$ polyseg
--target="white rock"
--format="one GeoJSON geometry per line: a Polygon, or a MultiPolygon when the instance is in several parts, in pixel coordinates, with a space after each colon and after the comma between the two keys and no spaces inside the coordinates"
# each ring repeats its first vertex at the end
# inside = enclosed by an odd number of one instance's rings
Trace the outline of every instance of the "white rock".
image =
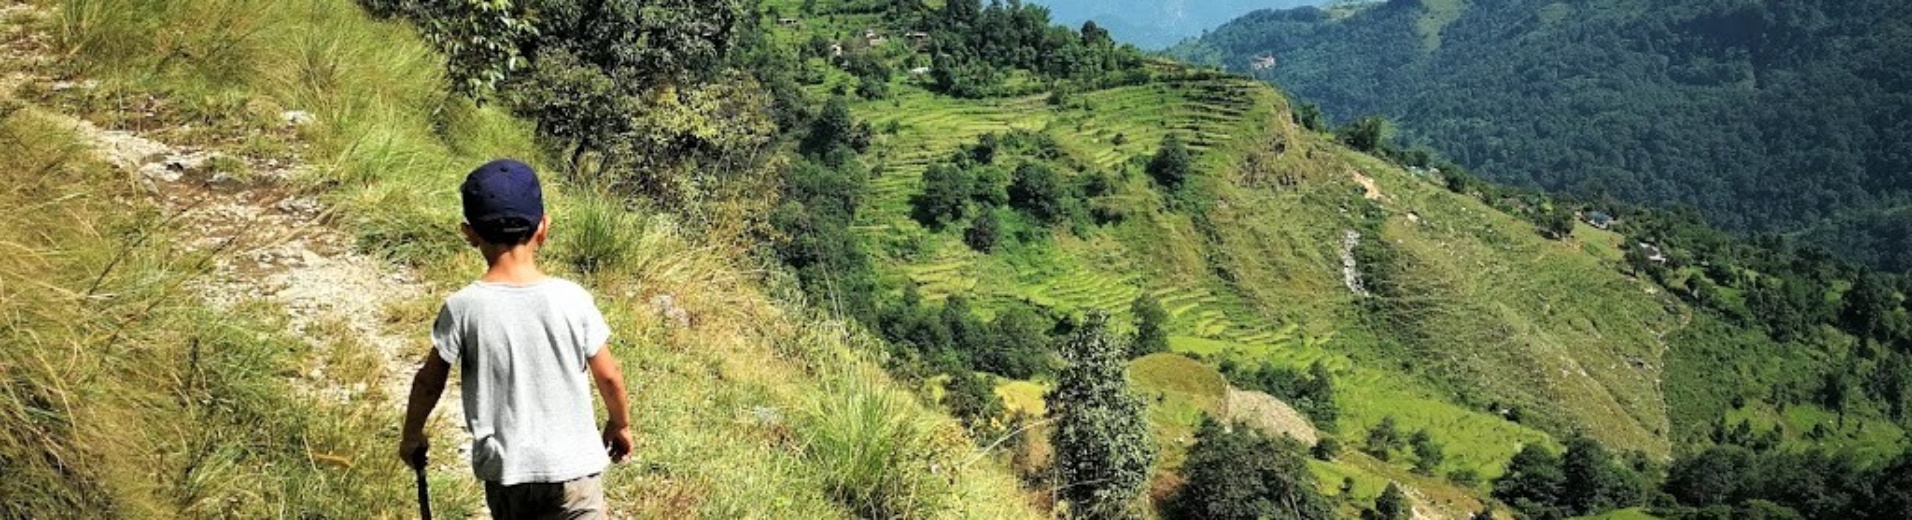
{"type": "Polygon", "coordinates": [[[316,116],[306,111],[300,110],[292,110],[281,113],[281,119],[287,126],[304,126],[318,122],[316,116]]]}

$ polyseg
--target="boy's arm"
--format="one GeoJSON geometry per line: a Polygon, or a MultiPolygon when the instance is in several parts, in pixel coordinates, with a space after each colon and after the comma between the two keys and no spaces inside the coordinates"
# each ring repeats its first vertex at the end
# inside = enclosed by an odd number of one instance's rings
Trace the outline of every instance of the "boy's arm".
{"type": "Polygon", "coordinates": [[[603,345],[589,360],[589,367],[600,395],[604,401],[608,419],[603,434],[603,440],[613,461],[622,463],[632,450],[632,438],[630,430],[630,417],[627,396],[620,365],[610,350],[608,345],[603,345]]]}
{"type": "Polygon", "coordinates": [[[424,433],[424,427],[427,419],[439,400],[446,385],[451,366],[434,351],[428,353],[412,384],[398,455],[409,465],[413,464],[415,451],[428,448],[429,442],[424,433]]]}

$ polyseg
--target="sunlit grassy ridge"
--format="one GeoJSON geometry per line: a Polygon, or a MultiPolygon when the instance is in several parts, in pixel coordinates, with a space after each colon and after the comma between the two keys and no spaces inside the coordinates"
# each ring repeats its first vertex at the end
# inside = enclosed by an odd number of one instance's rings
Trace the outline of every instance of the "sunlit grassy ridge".
{"type": "MultiPolygon", "coordinates": [[[[164,229],[121,174],[95,164],[34,113],[62,112],[178,143],[303,162],[311,168],[285,189],[315,194],[331,204],[330,218],[365,250],[417,270],[436,291],[447,292],[479,273],[480,261],[456,238],[457,183],[471,166],[498,155],[543,162],[526,123],[444,92],[440,58],[403,23],[371,20],[352,1],[72,1],[35,4],[52,12],[46,27],[62,60],[52,74],[99,80],[99,88],[37,96],[34,108],[5,118],[7,157],[34,157],[48,166],[5,199],[70,217],[53,227],[7,222],[0,238],[20,261],[2,264],[6,383],[0,460],[7,469],[6,513],[121,512],[107,516],[392,517],[412,511],[410,481],[389,451],[396,441],[397,405],[381,398],[335,407],[301,398],[283,376],[314,357],[262,308],[219,318],[173,286],[197,272],[195,258],[174,253],[180,230],[164,229]],[[286,139],[260,131],[292,109],[310,111],[318,121],[286,139]],[[99,288],[111,302],[83,291],[115,256],[126,257],[99,288]],[[347,463],[317,465],[315,453],[347,463]],[[127,245],[150,229],[154,239],[127,245]]],[[[593,287],[612,324],[632,393],[638,441],[635,463],[608,472],[607,491],[619,515],[646,517],[1020,517],[1029,515],[1012,480],[989,462],[969,463],[972,445],[956,424],[894,385],[850,346],[865,339],[782,299],[791,282],[762,274],[735,238],[702,236],[666,217],[638,212],[549,174],[556,223],[545,266],[593,287]]],[[[457,517],[478,505],[475,485],[448,436],[435,446],[434,500],[442,516],[457,517]]],[[[388,327],[414,333],[418,355],[437,295],[388,308],[388,327]]],[[[409,375],[374,365],[359,376],[371,383],[409,375]]]]}

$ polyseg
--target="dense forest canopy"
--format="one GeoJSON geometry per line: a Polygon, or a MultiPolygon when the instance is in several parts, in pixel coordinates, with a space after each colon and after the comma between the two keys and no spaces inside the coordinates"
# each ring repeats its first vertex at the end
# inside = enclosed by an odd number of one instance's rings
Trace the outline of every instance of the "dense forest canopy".
{"type": "Polygon", "coordinates": [[[1377,113],[1397,122],[1406,143],[1430,146],[1495,181],[1661,206],[1692,206],[1710,223],[1739,233],[1801,233],[1855,260],[1901,272],[1912,268],[1908,214],[1897,210],[1912,201],[1912,124],[1912,75],[1903,66],[1912,56],[1912,5],[1895,1],[1723,0],[1564,2],[1545,0],[1398,0],[1382,3],[1253,13],[1171,51],[1180,57],[1254,73],[1317,103],[1337,122],[1377,113]]]}

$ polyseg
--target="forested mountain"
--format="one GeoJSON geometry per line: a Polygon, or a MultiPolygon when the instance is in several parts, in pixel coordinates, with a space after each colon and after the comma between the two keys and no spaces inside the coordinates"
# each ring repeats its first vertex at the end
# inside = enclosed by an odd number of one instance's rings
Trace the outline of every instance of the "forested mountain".
{"type": "Polygon", "coordinates": [[[1253,13],[1171,51],[1180,57],[1256,74],[1318,105],[1336,121],[1377,113],[1398,123],[1400,140],[1428,145],[1493,180],[1661,206],[1691,205],[1713,224],[1744,233],[1815,231],[1806,237],[1836,246],[1850,257],[1901,272],[1912,268],[1906,212],[1894,211],[1912,201],[1912,118],[1912,27],[1912,5],[1901,1],[1719,0],[1564,2],[1548,0],[1399,0],[1326,10],[1311,8],[1253,13]]]}
{"type": "Polygon", "coordinates": [[[1092,20],[1109,31],[1120,41],[1146,49],[1161,49],[1186,39],[1201,35],[1205,31],[1254,10],[1286,8],[1324,4],[1328,0],[1026,0],[1025,3],[1041,5],[1050,8],[1055,21],[1075,27],[1092,20]]]}

